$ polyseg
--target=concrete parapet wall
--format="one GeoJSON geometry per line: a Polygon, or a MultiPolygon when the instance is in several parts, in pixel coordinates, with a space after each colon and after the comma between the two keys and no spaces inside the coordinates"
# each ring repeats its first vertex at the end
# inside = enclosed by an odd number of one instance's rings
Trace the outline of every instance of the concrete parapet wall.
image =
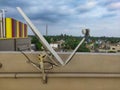
{"type": "MultiPolygon", "coordinates": [[[[0,52],[0,63],[2,63],[2,68],[0,68],[0,89],[3,90],[67,90],[67,89],[71,90],[75,89],[76,90],[119,90],[120,88],[120,55],[119,53],[115,54],[99,53],[77,53],[73,58],[70,63],[69,63],[65,66],[55,67],[51,70],[47,72],[48,74],[48,82],[47,84],[43,84],[41,80],[41,76],[42,77],[39,70],[38,70],[30,64],[25,56],[19,52],[0,52]],[[7,75],[4,77],[2,79],[2,76],[7,75]],[[6,76],[9,75],[12,77],[10,77],[6,76]]],[[[26,52],[26,54],[32,61],[37,62],[38,62],[38,58],[37,58],[39,53],[26,52]]],[[[69,53],[59,53],[59,54],[65,61],[69,54],[69,53]]]]}
{"type": "MultiPolygon", "coordinates": [[[[59,67],[55,67],[55,68],[49,71],[54,72],[113,72],[117,73],[120,72],[120,54],[109,54],[103,53],[105,54],[101,53],[102,54],[96,53],[77,53],[73,58],[67,65],[59,67]]],[[[21,52],[12,52],[14,53],[10,52],[0,52],[0,61],[3,65],[3,66],[0,70],[0,72],[29,72],[36,71],[34,72],[38,71],[37,69],[33,67],[30,63],[27,63],[28,60],[27,59],[21,52]]],[[[38,55],[39,53],[38,53],[29,52],[25,54],[33,61],[36,62],[38,62],[38,55]]],[[[60,55],[64,61],[65,59],[66,61],[66,57],[67,58],[69,54],[65,53],[64,54],[60,54],[60,55]]]]}

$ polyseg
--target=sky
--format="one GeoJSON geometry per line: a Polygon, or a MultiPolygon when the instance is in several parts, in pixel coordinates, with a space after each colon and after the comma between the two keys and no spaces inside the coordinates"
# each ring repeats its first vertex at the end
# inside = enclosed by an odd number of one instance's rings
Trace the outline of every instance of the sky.
{"type": "MultiPolygon", "coordinates": [[[[19,13],[16,8],[17,7],[21,7],[22,9],[27,15],[31,20],[33,23],[39,30],[43,35],[45,35],[46,29],[46,23],[48,26],[48,35],[56,35],[65,34],[75,36],[82,36],[81,31],[83,28],[87,28],[91,30],[90,31],[91,36],[99,36],[116,37],[120,37],[120,0],[0,0],[0,9],[6,9],[6,17],[10,17],[14,18],[23,22],[25,22],[25,21],[19,13]]],[[[29,34],[32,34],[31,30],[29,30],[29,34]]]]}

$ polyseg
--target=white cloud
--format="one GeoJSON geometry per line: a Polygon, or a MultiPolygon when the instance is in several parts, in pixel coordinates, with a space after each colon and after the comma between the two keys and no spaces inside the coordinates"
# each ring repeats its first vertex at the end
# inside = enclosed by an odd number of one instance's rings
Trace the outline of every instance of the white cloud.
{"type": "Polygon", "coordinates": [[[109,8],[114,9],[119,9],[120,11],[120,2],[116,2],[114,3],[110,3],[112,4],[108,5],[109,8]]]}
{"type": "Polygon", "coordinates": [[[79,4],[81,5],[76,6],[76,10],[78,10],[83,13],[88,11],[96,7],[97,3],[96,1],[88,1],[83,4],[79,4]]]}
{"type": "Polygon", "coordinates": [[[96,6],[97,4],[97,2],[95,1],[88,1],[85,6],[89,8],[92,8],[96,6]]]}
{"type": "Polygon", "coordinates": [[[119,21],[120,19],[120,11],[119,13],[120,7],[120,2],[119,2],[116,0],[58,0],[34,0],[30,1],[26,0],[17,0],[13,2],[13,0],[9,1],[5,0],[1,0],[3,1],[0,1],[0,7],[4,7],[8,8],[7,16],[12,17],[18,18],[18,20],[22,18],[18,13],[15,7],[18,6],[20,6],[30,18],[36,26],[40,29],[43,34],[45,30],[45,25],[46,23],[49,24],[49,34],[53,35],[58,34],[65,33],[79,36],[80,34],[81,27],[87,27],[91,29],[92,35],[101,36],[106,35],[103,33],[110,33],[107,35],[119,36],[120,38],[120,32],[119,34],[120,27],[118,19],[119,21]],[[114,10],[109,10],[112,9],[114,10]],[[114,34],[111,34],[112,33],[114,34]]]}

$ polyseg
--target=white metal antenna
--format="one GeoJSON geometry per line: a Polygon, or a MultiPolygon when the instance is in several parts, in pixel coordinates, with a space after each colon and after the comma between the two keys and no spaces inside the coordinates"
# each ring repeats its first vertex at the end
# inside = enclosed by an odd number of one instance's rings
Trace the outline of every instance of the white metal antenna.
{"type": "Polygon", "coordinates": [[[72,58],[77,50],[80,46],[85,40],[86,36],[89,35],[89,30],[85,30],[84,32],[85,36],[78,45],[68,58],[64,63],[63,61],[60,57],[49,44],[42,35],[39,31],[30,20],[25,14],[20,7],[17,7],[17,9],[19,12],[23,17],[25,19],[29,26],[37,37],[38,37],[39,40],[46,49],[49,50],[49,51],[57,60],[61,65],[64,65],[68,63],[72,58]]]}
{"type": "Polygon", "coordinates": [[[54,50],[45,39],[39,31],[34,25],[31,21],[25,14],[20,7],[17,7],[17,9],[26,21],[27,23],[34,33],[38,38],[45,48],[49,50],[58,61],[60,64],[64,65],[64,62],[62,60],[54,50]]]}

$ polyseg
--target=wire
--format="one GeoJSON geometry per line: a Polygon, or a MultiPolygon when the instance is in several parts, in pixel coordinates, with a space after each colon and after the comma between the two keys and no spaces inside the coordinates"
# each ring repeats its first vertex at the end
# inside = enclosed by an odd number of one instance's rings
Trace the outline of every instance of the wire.
{"type": "Polygon", "coordinates": [[[49,70],[53,69],[54,66],[59,66],[51,62],[47,61],[43,61],[44,65],[45,63],[50,64],[51,67],[48,69],[48,68],[44,70],[49,70]]]}
{"type": "Polygon", "coordinates": [[[34,62],[22,51],[19,51],[27,58],[28,62],[35,64],[37,66],[38,66],[40,65],[34,62]]]}
{"type": "MultiPolygon", "coordinates": [[[[40,69],[41,69],[40,66],[40,64],[33,62],[24,52],[20,50],[21,53],[27,58],[28,62],[33,64],[39,68],[40,69]]],[[[43,61],[44,65],[46,63],[50,65],[50,67],[49,68],[45,68],[45,70],[49,70],[53,69],[54,66],[59,66],[49,61],[43,61]]]]}

